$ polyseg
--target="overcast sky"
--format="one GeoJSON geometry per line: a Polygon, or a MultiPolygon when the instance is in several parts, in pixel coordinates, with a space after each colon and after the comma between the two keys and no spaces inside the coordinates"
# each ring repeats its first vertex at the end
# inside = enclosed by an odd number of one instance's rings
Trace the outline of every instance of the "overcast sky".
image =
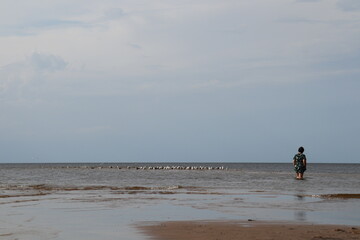
{"type": "Polygon", "coordinates": [[[291,162],[299,146],[304,146],[309,162],[322,162],[359,163],[360,125],[360,0],[122,0],[30,0],[3,0],[0,4],[0,162],[138,162],[142,161],[161,162],[291,162]]]}

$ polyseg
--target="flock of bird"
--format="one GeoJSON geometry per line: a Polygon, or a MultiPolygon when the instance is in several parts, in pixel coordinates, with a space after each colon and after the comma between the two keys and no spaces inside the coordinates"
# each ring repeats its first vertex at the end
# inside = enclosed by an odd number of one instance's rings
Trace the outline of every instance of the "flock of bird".
{"type": "MultiPolygon", "coordinates": [[[[139,170],[229,170],[223,166],[125,166],[127,167],[119,166],[82,166],[80,167],[76,167],[76,168],[80,168],[99,169],[120,169],[139,170]]],[[[68,166],[65,168],[74,168],[73,166],[68,166]]]]}

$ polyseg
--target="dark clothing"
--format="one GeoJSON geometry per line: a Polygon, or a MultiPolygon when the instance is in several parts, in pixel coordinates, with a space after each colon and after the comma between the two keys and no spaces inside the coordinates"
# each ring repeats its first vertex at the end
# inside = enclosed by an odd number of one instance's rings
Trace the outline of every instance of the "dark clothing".
{"type": "Polygon", "coordinates": [[[306,170],[306,166],[304,164],[304,159],[306,162],[306,158],[305,154],[299,153],[297,153],[294,157],[295,164],[294,171],[297,173],[304,173],[306,170]]]}

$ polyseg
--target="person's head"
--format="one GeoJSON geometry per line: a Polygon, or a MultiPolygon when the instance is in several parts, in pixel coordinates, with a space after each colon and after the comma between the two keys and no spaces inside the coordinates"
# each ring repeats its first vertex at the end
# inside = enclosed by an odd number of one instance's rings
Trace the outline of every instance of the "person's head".
{"type": "Polygon", "coordinates": [[[299,146],[298,152],[303,153],[304,152],[304,148],[301,146],[300,148],[299,146]]]}

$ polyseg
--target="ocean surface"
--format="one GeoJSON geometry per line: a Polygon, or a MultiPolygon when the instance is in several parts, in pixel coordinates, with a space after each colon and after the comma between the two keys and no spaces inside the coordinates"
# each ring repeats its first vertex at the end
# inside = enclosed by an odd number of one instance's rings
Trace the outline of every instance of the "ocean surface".
{"type": "Polygon", "coordinates": [[[80,163],[42,164],[0,164],[0,236],[6,239],[73,239],[141,239],[140,234],[132,230],[131,225],[141,222],[188,220],[246,220],[277,221],[353,225],[360,226],[360,164],[308,164],[304,180],[296,180],[292,164],[284,163],[80,163]]]}

